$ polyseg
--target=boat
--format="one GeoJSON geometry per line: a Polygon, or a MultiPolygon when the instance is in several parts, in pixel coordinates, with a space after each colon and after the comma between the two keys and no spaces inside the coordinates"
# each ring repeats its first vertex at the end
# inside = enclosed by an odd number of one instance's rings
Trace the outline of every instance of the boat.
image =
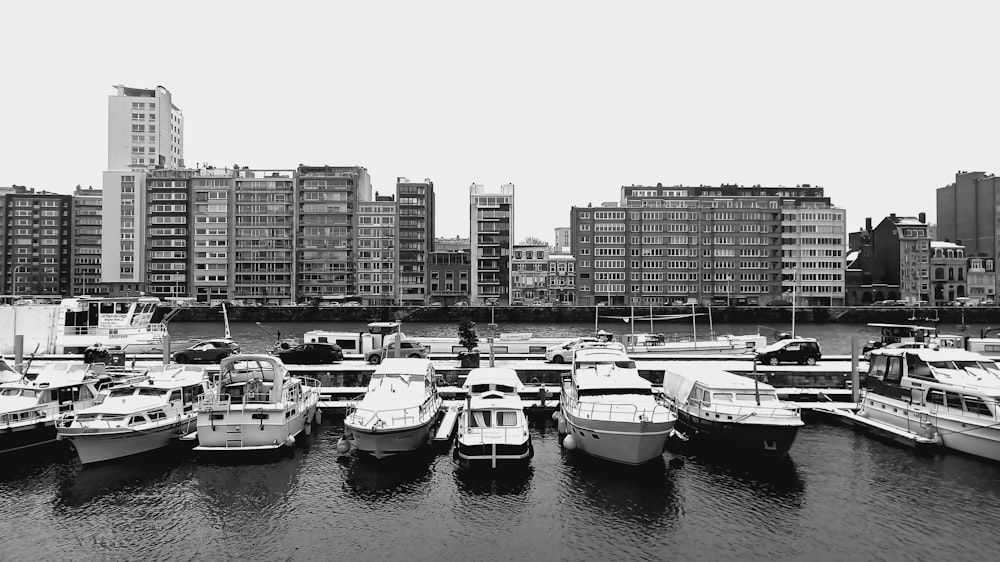
{"type": "Polygon", "coordinates": [[[503,367],[483,367],[470,370],[462,387],[467,392],[464,410],[459,416],[457,437],[456,456],[463,465],[489,463],[491,468],[496,468],[499,462],[528,460],[534,455],[527,421],[519,395],[524,386],[514,369],[503,367]]]}
{"type": "MultiPolygon", "coordinates": [[[[25,348],[37,348],[41,354],[68,354],[83,353],[87,348],[99,343],[110,350],[120,350],[130,354],[162,352],[167,321],[180,309],[171,309],[160,319],[154,320],[162,308],[170,308],[158,298],[149,296],[129,297],[100,297],[79,296],[63,299],[57,304],[38,304],[22,306],[0,307],[0,342],[13,341],[13,334],[23,334],[25,348]]],[[[6,347],[2,352],[11,352],[6,347]]]]}
{"type": "Polygon", "coordinates": [[[431,427],[437,419],[442,402],[436,385],[434,368],[430,360],[423,358],[386,358],[373,372],[365,393],[348,404],[345,416],[345,429],[353,435],[356,448],[377,458],[383,458],[399,453],[417,450],[428,442],[431,427]]]}
{"type": "Polygon", "coordinates": [[[794,441],[800,427],[804,425],[797,407],[779,400],[774,387],[747,377],[734,374],[706,364],[690,362],[668,364],[664,371],[663,389],[666,399],[678,416],[677,427],[689,437],[711,442],[723,448],[753,455],[781,457],[786,456],[794,441]]]}
{"type": "Polygon", "coordinates": [[[575,351],[570,372],[563,376],[558,417],[560,432],[566,434],[562,445],[568,449],[578,448],[584,453],[611,461],[632,465],[640,465],[661,456],[668,437],[674,427],[677,417],[654,393],[651,383],[639,375],[634,361],[628,357],[622,344],[615,342],[589,342],[580,344],[575,351]]]}
{"type": "Polygon", "coordinates": [[[204,367],[191,365],[153,365],[141,379],[111,387],[101,403],[63,416],[57,425],[58,438],[70,442],[83,464],[103,462],[165,447],[194,430],[197,419],[196,406],[206,391],[206,373],[204,367]]]}
{"type": "Polygon", "coordinates": [[[1000,368],[995,361],[980,354],[958,349],[928,349],[879,349],[872,351],[869,368],[865,378],[858,415],[895,427],[918,437],[931,438],[946,448],[1000,462],[1000,428],[998,424],[1000,392],[1000,368]]]}
{"type": "Polygon", "coordinates": [[[655,333],[622,334],[622,341],[628,353],[693,354],[741,354],[753,349],[764,347],[767,343],[766,336],[757,334],[745,335],[726,335],[710,336],[700,339],[689,333],[675,333],[671,334],[655,333]]]}
{"type": "Polygon", "coordinates": [[[82,363],[48,364],[32,381],[23,376],[0,385],[0,453],[16,451],[53,442],[57,439],[56,422],[60,415],[91,406],[99,402],[99,389],[102,379],[89,366],[82,363]]]}
{"type": "Polygon", "coordinates": [[[293,377],[278,357],[260,354],[238,354],[221,359],[219,372],[210,382],[208,390],[199,403],[197,415],[197,445],[194,451],[241,451],[274,450],[284,446],[292,446],[301,432],[309,434],[313,423],[318,420],[318,381],[302,377],[293,377]]]}

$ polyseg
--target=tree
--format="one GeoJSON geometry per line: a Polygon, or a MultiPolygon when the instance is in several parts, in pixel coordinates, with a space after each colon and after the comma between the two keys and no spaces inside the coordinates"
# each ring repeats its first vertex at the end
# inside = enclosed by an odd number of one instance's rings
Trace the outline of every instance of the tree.
{"type": "Polygon", "coordinates": [[[529,236],[521,242],[520,245],[541,246],[548,246],[548,243],[536,237],[532,236],[529,236]]]}
{"type": "Polygon", "coordinates": [[[466,318],[461,321],[458,328],[459,334],[459,343],[470,352],[478,345],[478,336],[474,328],[475,324],[470,320],[466,318]]]}

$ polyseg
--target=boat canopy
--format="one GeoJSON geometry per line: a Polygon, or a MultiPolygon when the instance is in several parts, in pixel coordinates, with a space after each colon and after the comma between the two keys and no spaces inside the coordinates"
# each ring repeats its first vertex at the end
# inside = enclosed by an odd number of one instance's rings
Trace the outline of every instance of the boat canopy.
{"type": "Polygon", "coordinates": [[[756,390],[771,392],[775,389],[771,385],[761,382],[755,383],[753,379],[745,376],[737,375],[709,365],[703,365],[696,363],[690,363],[679,367],[673,366],[664,370],[663,388],[667,395],[679,400],[686,400],[695,384],[699,384],[711,390],[732,391],[752,391],[756,390]]]}
{"type": "Polygon", "coordinates": [[[402,378],[408,382],[411,380],[421,380],[425,378],[432,379],[435,371],[432,363],[429,359],[423,358],[386,358],[377,366],[372,375],[372,379],[388,376],[396,376],[402,378]]]}
{"type": "Polygon", "coordinates": [[[519,391],[523,390],[524,386],[514,369],[503,367],[485,367],[471,369],[462,387],[467,390],[474,386],[483,385],[490,385],[510,387],[514,391],[519,391]]]}
{"type": "Polygon", "coordinates": [[[79,384],[89,378],[95,378],[96,374],[90,370],[90,365],[79,363],[47,363],[39,374],[35,377],[34,384],[37,386],[47,386],[51,387],[68,386],[79,384]]]}

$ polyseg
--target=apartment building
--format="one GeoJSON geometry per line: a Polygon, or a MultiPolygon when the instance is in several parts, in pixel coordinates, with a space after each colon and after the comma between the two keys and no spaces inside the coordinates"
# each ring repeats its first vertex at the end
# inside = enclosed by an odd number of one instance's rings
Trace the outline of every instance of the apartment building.
{"type": "Polygon", "coordinates": [[[316,166],[300,165],[295,172],[296,197],[295,204],[295,300],[302,301],[325,296],[352,295],[357,292],[357,280],[355,266],[355,217],[358,203],[372,200],[370,177],[366,169],[358,167],[316,166]]]}
{"type": "Polygon", "coordinates": [[[396,273],[398,269],[397,236],[396,223],[398,214],[396,201],[393,196],[384,196],[376,195],[375,201],[358,203],[356,238],[356,246],[357,294],[361,296],[363,306],[390,306],[398,303],[396,273]]]}
{"type": "Polygon", "coordinates": [[[570,252],[571,242],[570,243],[571,235],[571,231],[569,227],[558,227],[554,229],[554,243],[552,253],[567,254],[570,252]]]}
{"type": "Polygon", "coordinates": [[[501,306],[509,305],[511,281],[510,274],[510,261],[514,219],[514,184],[508,184],[492,189],[479,184],[471,184],[470,189],[470,218],[471,298],[470,305],[485,305],[493,303],[501,306]]]}
{"type": "MultiPolygon", "coordinates": [[[[295,170],[253,170],[243,168],[235,172],[233,192],[233,207],[232,228],[233,232],[230,291],[234,301],[252,305],[289,305],[295,303],[293,266],[295,262],[294,247],[296,235],[295,228],[295,170]]],[[[311,283],[313,270],[306,270],[301,273],[311,283]]]]}
{"type": "Polygon", "coordinates": [[[470,282],[471,262],[469,249],[443,249],[439,247],[431,252],[428,267],[428,272],[430,281],[429,292],[429,298],[431,302],[439,302],[445,305],[454,305],[460,303],[470,303],[470,282]]]}
{"type": "Polygon", "coordinates": [[[190,264],[189,200],[190,182],[197,171],[185,169],[155,169],[149,171],[145,187],[144,228],[140,234],[145,240],[145,251],[140,255],[144,260],[144,274],[142,288],[148,294],[165,298],[188,296],[192,294],[190,264]]]}
{"type": "Polygon", "coordinates": [[[102,183],[102,197],[101,282],[107,284],[110,295],[138,294],[145,278],[146,224],[146,214],[142,211],[147,205],[145,188],[146,172],[141,170],[129,171],[104,171],[102,183]]]}
{"type": "Polygon", "coordinates": [[[234,244],[235,240],[235,199],[234,180],[237,170],[221,169],[208,166],[193,173],[190,182],[192,223],[191,238],[191,255],[192,295],[201,303],[215,303],[232,299],[233,280],[231,273],[235,260],[234,244]]]}
{"type": "Polygon", "coordinates": [[[576,293],[576,258],[570,254],[549,254],[546,261],[548,269],[546,280],[548,286],[547,297],[547,302],[558,304],[571,305],[575,303],[576,293]]]}
{"type": "Polygon", "coordinates": [[[141,168],[183,168],[183,113],[172,102],[171,92],[161,86],[151,89],[136,88],[116,85],[115,94],[108,97],[108,170],[125,170],[141,168]]]}
{"type": "Polygon", "coordinates": [[[996,283],[996,260],[989,257],[979,256],[967,257],[967,278],[968,296],[980,304],[984,303],[995,304],[997,295],[995,291],[996,283]]]}
{"type": "Polygon", "coordinates": [[[511,280],[510,305],[529,305],[540,303],[550,302],[548,279],[548,263],[549,249],[547,245],[525,244],[514,244],[513,249],[513,256],[511,260],[511,280]]]}
{"type": "Polygon", "coordinates": [[[421,182],[412,182],[404,177],[398,177],[396,185],[396,195],[398,203],[398,220],[397,224],[398,242],[398,254],[399,304],[406,306],[428,305],[429,281],[427,269],[430,253],[434,251],[434,221],[435,213],[434,184],[429,178],[421,182]]]}
{"type": "Polygon", "coordinates": [[[934,306],[946,306],[957,300],[968,296],[967,262],[964,247],[955,243],[931,240],[930,245],[930,253],[929,262],[931,273],[931,299],[928,303],[934,306]]]}
{"type": "Polygon", "coordinates": [[[76,187],[72,197],[71,277],[71,294],[78,295],[109,296],[108,286],[101,282],[102,244],[102,208],[103,204],[102,189],[76,187]]]}
{"type": "Polygon", "coordinates": [[[30,189],[23,186],[13,186],[0,189],[0,237],[3,241],[0,257],[0,293],[12,295],[45,295],[60,296],[68,294],[71,288],[71,273],[70,240],[72,204],[71,196],[30,189]]]}
{"type": "Polygon", "coordinates": [[[931,239],[925,213],[921,213],[916,217],[902,217],[892,213],[873,228],[871,218],[866,218],[865,229],[850,234],[850,247],[853,260],[849,261],[846,304],[850,306],[870,304],[882,300],[903,300],[913,303],[921,301],[931,302],[930,273],[930,245],[931,239]]]}
{"type": "Polygon", "coordinates": [[[793,298],[798,305],[809,306],[842,306],[845,302],[845,277],[847,240],[845,211],[824,201],[794,200],[782,200],[781,215],[782,293],[793,298]]]}

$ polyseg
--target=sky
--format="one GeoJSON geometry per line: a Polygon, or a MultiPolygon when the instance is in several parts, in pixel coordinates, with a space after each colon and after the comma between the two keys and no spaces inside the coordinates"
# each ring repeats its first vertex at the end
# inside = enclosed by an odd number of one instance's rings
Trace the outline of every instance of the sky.
{"type": "Polygon", "coordinates": [[[0,183],[70,194],[76,185],[99,187],[107,161],[107,99],[116,84],[147,88],[166,86],[185,115],[185,163],[287,169],[299,164],[360,165],[368,170],[375,191],[392,194],[397,176],[435,182],[438,236],[468,236],[468,186],[515,184],[515,241],[531,236],[552,242],[556,226],[569,226],[570,208],[618,200],[621,185],[819,185],[846,214],[849,232],[889,214],[935,216],[935,190],[951,183],[959,170],[1000,173],[997,23],[1000,5],[994,2],[360,2],[2,2],[0,109],[0,183]]]}

